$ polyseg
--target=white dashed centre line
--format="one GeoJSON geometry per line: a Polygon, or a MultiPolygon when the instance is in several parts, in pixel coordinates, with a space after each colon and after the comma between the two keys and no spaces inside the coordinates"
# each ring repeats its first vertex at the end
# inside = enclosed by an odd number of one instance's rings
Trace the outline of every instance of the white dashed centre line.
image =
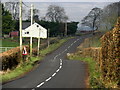
{"type": "Polygon", "coordinates": [[[55,72],[59,72],[60,69],[59,69],[55,72]]]}
{"type": "Polygon", "coordinates": [[[73,42],[76,43],[76,41],[73,42]]]}
{"type": "Polygon", "coordinates": [[[44,81],[46,81],[46,82],[50,80],[52,78],[50,77],[44,81]]]}
{"type": "Polygon", "coordinates": [[[53,77],[57,74],[55,73],[51,76],[53,77]]]}
{"type": "MultiPolygon", "coordinates": [[[[59,72],[62,67],[62,59],[60,59],[60,64],[59,69],[57,69],[55,73],[52,74],[52,76],[45,80],[47,82],[53,78],[51,77],[54,77],[57,73],[58,72],[59,72]]],[[[68,50],[66,48],[65,50],[54,57],[54,60],[59,56],[66,51],[68,50]]],[[[45,82],[43,82],[38,85],[37,86],[37,87],[41,87],[45,82]]],[[[75,40],[77,41],[73,41],[75,42],[71,44],[72,45],[67,47],[69,48],[75,43],[80,39],[75,40]]],[[[33,88],[32,90],[34,90],[33,88]]]]}
{"type": "MultiPolygon", "coordinates": [[[[60,65],[58,69],[57,69],[55,73],[51,74],[53,75],[44,81],[48,82],[51,78],[52,80],[52,76],[53,78],[57,73],[58,72],[59,72],[62,67],[62,63],[63,65],[62,60],[61,58],[60,61],[60,65]]],[[[54,60],[59,56],[65,52],[66,50],[67,52],[67,48],[65,50],[54,57],[54,60]]],[[[78,40],[74,41],[74,43],[73,43],[69,46],[68,47],[69,48],[75,43],[79,40],[81,39],[76,39],[78,40]]],[[[43,82],[38,85],[37,86],[37,87],[41,87],[45,82],[43,82]]],[[[32,90],[34,90],[33,88],[32,90]]]]}
{"type": "Polygon", "coordinates": [[[62,65],[62,63],[59,64],[62,65]]]}
{"type": "Polygon", "coordinates": [[[42,83],[37,86],[38,87],[42,86],[44,83],[43,81],[42,83]]]}
{"type": "Polygon", "coordinates": [[[62,67],[63,66],[58,67],[61,69],[62,67]]]}
{"type": "Polygon", "coordinates": [[[70,46],[67,47],[70,48],[70,46]]]}
{"type": "MultiPolygon", "coordinates": [[[[47,82],[53,78],[51,77],[54,77],[57,73],[58,72],[59,72],[62,67],[62,63],[63,65],[62,60],[61,58],[60,60],[60,64],[59,69],[57,69],[55,73],[52,74],[52,76],[45,80],[47,82]]],[[[66,50],[67,52],[67,48],[65,50],[54,57],[54,60],[59,56],[65,52],[66,50]]],[[[38,85],[36,86],[39,87],[40,87],[44,84],[46,83],[44,82],[43,82],[38,85]]],[[[68,47],[69,48],[80,39],[76,39],[78,40],[74,41],[74,43],[73,43],[69,46],[68,47]]],[[[36,89],[31,89],[34,90],[36,89]]]]}

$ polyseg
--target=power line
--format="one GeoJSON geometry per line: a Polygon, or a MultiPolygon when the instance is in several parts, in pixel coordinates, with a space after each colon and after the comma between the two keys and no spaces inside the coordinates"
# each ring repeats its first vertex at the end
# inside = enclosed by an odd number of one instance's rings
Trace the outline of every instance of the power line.
{"type": "Polygon", "coordinates": [[[22,4],[29,8],[31,7],[27,5],[26,5],[23,1],[22,4]]]}

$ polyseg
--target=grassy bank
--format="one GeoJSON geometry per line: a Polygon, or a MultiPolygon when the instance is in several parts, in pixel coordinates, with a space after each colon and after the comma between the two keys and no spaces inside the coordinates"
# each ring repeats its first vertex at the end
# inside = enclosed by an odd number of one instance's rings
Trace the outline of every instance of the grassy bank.
{"type": "Polygon", "coordinates": [[[42,57],[31,57],[31,60],[23,63],[24,64],[21,64],[18,66],[13,70],[8,70],[3,74],[2,75],[2,82],[5,82],[19,77],[24,75],[26,73],[30,71],[33,67],[35,62],[39,60],[39,61],[42,60],[42,57]]]}
{"type": "MultiPolygon", "coordinates": [[[[96,34],[93,36],[84,40],[84,41],[78,48],[77,52],[76,52],[72,54],[69,54],[71,55],[67,57],[71,60],[80,60],[86,62],[88,64],[89,74],[89,84],[91,88],[104,88],[103,84],[102,83],[101,77],[101,73],[99,69],[100,69],[97,61],[95,59],[94,61],[92,57],[89,57],[88,53],[87,51],[83,51],[87,48],[93,47],[97,48],[95,47],[100,47],[101,45],[100,39],[102,35],[102,33],[97,33],[99,34],[96,34]],[[86,56],[87,54],[88,56],[86,56]]],[[[89,52],[89,54],[91,53],[93,52],[89,52]]]]}
{"type": "Polygon", "coordinates": [[[70,55],[68,58],[71,60],[80,60],[86,62],[88,64],[89,72],[89,84],[90,88],[104,88],[102,84],[102,82],[100,82],[100,74],[101,76],[100,70],[99,70],[96,68],[97,64],[91,57],[83,57],[79,55],[75,54],[74,55],[70,55]]]}
{"type": "Polygon", "coordinates": [[[23,75],[28,72],[35,66],[37,65],[35,63],[43,59],[45,55],[53,51],[59,47],[65,42],[69,39],[71,38],[64,38],[66,39],[62,39],[57,42],[57,43],[52,44],[51,43],[49,47],[44,49],[40,50],[40,56],[38,57],[31,57],[31,59],[27,59],[29,60],[19,65],[13,70],[8,70],[2,74],[2,78],[1,78],[3,83],[4,82],[5,82],[16,78],[23,75]]]}

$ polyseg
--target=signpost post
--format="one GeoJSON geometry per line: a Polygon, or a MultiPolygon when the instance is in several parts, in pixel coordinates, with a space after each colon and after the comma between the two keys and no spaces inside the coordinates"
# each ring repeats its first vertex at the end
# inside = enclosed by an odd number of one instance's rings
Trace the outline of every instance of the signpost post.
{"type": "MultiPolygon", "coordinates": [[[[31,26],[33,23],[33,4],[31,4],[31,26]]],[[[30,38],[30,56],[32,56],[32,35],[30,38]]]]}
{"type": "MultiPolygon", "coordinates": [[[[39,57],[39,53],[40,43],[40,38],[39,36],[38,38],[38,49],[37,54],[39,57]]],[[[40,37],[40,29],[39,31],[39,35],[40,37]]]]}
{"type": "Polygon", "coordinates": [[[65,23],[65,36],[67,36],[67,20],[65,23]]]}
{"type": "Polygon", "coordinates": [[[20,7],[19,12],[19,22],[20,28],[19,26],[20,36],[20,58],[22,58],[22,0],[20,0],[19,9],[20,7]]]}
{"type": "Polygon", "coordinates": [[[50,40],[49,39],[50,29],[48,29],[48,46],[49,48],[50,40]]]}
{"type": "Polygon", "coordinates": [[[40,43],[40,37],[38,37],[38,49],[37,54],[39,57],[39,53],[40,43]]]}

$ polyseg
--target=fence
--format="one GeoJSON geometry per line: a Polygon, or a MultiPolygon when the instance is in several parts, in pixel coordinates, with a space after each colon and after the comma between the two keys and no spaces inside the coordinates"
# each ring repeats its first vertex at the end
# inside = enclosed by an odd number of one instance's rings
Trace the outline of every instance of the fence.
{"type": "Polygon", "coordinates": [[[0,47],[0,53],[4,52],[13,48],[16,48],[14,47],[0,47]]]}

